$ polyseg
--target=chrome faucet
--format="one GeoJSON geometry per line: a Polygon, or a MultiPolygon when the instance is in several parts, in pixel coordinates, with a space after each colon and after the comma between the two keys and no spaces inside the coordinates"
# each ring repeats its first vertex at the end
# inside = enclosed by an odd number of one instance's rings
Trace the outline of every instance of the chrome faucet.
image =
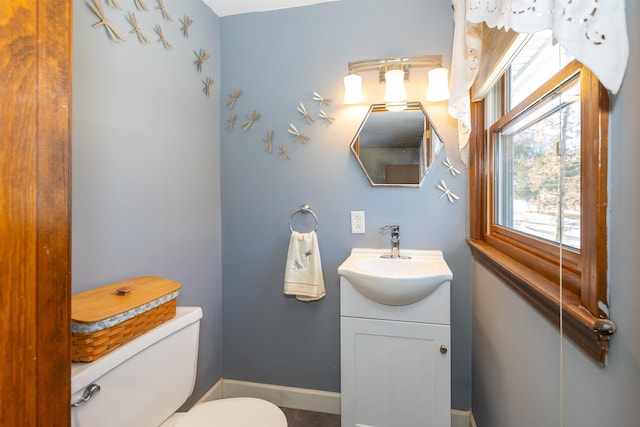
{"type": "Polygon", "coordinates": [[[400,243],[399,232],[399,225],[388,225],[380,228],[380,232],[383,233],[391,229],[391,255],[384,255],[381,257],[388,258],[399,258],[399,247],[400,243]]]}

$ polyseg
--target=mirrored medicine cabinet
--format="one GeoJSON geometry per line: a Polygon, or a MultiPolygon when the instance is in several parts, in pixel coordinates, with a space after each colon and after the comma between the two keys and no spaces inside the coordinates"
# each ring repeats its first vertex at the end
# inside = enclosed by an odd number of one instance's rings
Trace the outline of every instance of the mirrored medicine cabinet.
{"type": "Polygon", "coordinates": [[[427,113],[420,102],[409,102],[399,108],[390,108],[385,104],[372,104],[349,147],[368,178],[372,186],[420,187],[431,165],[442,148],[443,143],[427,113]]]}

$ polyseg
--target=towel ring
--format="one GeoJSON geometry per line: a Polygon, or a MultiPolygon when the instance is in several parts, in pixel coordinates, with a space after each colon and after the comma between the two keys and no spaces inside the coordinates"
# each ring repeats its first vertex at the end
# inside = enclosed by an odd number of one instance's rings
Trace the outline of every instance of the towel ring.
{"type": "Polygon", "coordinates": [[[312,215],[315,221],[315,227],[314,231],[318,231],[318,219],[316,215],[310,208],[308,204],[304,204],[298,209],[293,212],[290,217],[289,222],[289,227],[292,233],[294,232],[294,231],[292,224],[293,217],[300,213],[308,214],[312,215]]]}

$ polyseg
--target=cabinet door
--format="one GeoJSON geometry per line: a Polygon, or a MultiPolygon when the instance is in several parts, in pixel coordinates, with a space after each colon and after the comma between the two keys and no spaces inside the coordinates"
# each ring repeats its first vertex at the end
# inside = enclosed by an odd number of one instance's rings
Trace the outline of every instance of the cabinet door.
{"type": "Polygon", "coordinates": [[[341,367],[342,427],[449,427],[451,422],[450,397],[450,326],[357,318],[341,317],[341,367]],[[441,352],[440,347],[445,345],[446,353],[441,352]]]}

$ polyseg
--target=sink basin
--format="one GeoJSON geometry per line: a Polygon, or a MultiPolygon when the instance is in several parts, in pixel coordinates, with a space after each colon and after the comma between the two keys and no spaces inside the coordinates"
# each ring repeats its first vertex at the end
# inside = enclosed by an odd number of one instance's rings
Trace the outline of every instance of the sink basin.
{"type": "Polygon", "coordinates": [[[442,252],[438,250],[401,250],[400,255],[408,258],[382,258],[381,255],[389,255],[390,249],[381,249],[353,248],[350,256],[337,268],[339,275],[344,276],[355,289],[370,300],[386,305],[397,306],[413,304],[429,296],[442,284],[452,279],[452,273],[444,259],[442,252]]]}

